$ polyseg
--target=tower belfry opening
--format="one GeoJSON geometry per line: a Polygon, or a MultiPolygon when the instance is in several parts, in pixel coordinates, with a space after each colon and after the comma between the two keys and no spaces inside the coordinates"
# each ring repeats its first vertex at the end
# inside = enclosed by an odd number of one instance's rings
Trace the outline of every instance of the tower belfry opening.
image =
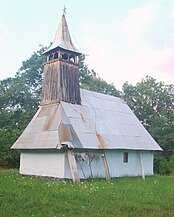
{"type": "Polygon", "coordinates": [[[79,79],[79,75],[78,56],[81,55],[77,48],[73,45],[65,17],[65,7],[61,19],[54,41],[48,50],[43,53],[47,56],[47,60],[44,66],[44,77],[42,87],[42,94],[41,105],[53,103],[58,103],[61,101],[63,101],[74,104],[81,104],[80,94],[79,79]]]}

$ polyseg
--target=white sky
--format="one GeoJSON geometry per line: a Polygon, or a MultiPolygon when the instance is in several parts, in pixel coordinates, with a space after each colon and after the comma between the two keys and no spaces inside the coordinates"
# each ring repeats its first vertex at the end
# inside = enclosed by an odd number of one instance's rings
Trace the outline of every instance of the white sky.
{"type": "Polygon", "coordinates": [[[67,21],[73,41],[81,51],[83,53],[87,54],[86,59],[89,69],[93,69],[103,78],[109,83],[113,82],[117,88],[121,89],[123,83],[127,81],[134,84],[149,75],[168,84],[174,83],[174,0],[113,0],[104,1],[90,0],[86,1],[76,0],[72,1],[58,0],[7,0],[9,1],[0,0],[0,79],[15,75],[15,73],[20,67],[23,61],[30,57],[33,52],[39,49],[39,43],[47,46],[53,41],[64,5],[68,8],[66,17],[67,21]]]}

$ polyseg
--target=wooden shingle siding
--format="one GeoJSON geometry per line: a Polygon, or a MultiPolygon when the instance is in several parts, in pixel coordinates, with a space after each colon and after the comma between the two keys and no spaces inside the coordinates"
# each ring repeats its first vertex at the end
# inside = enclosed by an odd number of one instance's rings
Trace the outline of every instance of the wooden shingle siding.
{"type": "Polygon", "coordinates": [[[78,66],[67,62],[62,60],[55,60],[45,64],[44,69],[44,77],[42,89],[42,98],[41,105],[53,103],[60,103],[60,101],[63,101],[74,104],[80,104],[81,102],[80,94],[79,81],[79,71],[78,66]]]}

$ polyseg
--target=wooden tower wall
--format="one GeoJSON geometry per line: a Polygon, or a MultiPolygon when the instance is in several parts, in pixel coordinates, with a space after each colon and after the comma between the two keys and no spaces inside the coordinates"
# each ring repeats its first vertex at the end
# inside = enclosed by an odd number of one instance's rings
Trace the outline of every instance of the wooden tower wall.
{"type": "Polygon", "coordinates": [[[57,60],[50,61],[44,64],[44,77],[42,85],[42,96],[41,105],[53,103],[59,103],[60,101],[64,101],[70,103],[77,104],[81,104],[80,94],[79,79],[79,69],[78,65],[70,62],[64,61],[59,59],[57,60]]]}

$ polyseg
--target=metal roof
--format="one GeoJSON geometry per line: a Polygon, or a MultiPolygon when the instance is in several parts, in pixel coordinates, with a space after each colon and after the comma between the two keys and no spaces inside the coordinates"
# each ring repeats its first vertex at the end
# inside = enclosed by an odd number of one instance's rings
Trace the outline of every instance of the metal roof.
{"type": "MultiPolygon", "coordinates": [[[[122,99],[107,95],[85,90],[81,90],[82,106],[78,105],[74,105],[62,102],[62,106],[66,114],[70,121],[72,126],[78,137],[83,148],[94,149],[123,149],[146,150],[162,150],[159,146],[143,126],[128,106],[122,99]]],[[[75,144],[74,149],[79,147],[75,144]]]]}
{"type": "Polygon", "coordinates": [[[49,49],[44,52],[44,54],[45,54],[56,48],[60,48],[77,53],[77,54],[81,54],[79,50],[73,45],[68,28],[67,24],[64,13],[61,18],[61,21],[57,30],[53,44],[51,45],[49,49]]]}
{"type": "Polygon", "coordinates": [[[82,105],[71,104],[62,101],[61,104],[51,104],[43,107],[42,105],[26,129],[16,142],[12,147],[14,149],[61,149],[63,144],[69,144],[72,148],[89,149],[122,149],[145,150],[162,150],[136,117],[128,106],[122,99],[115,97],[90,91],[86,90],[81,90],[82,105]]]}

